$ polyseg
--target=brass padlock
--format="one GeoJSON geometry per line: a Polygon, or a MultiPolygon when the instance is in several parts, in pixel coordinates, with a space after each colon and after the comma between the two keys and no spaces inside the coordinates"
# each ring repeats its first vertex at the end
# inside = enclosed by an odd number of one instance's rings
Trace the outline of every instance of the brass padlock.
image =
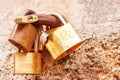
{"type": "Polygon", "coordinates": [[[31,24],[18,24],[17,27],[15,25],[13,32],[12,30],[12,34],[10,36],[9,41],[13,44],[20,49],[24,51],[30,51],[34,41],[35,37],[37,33],[37,28],[31,24]]]}
{"type": "Polygon", "coordinates": [[[48,50],[53,58],[55,60],[59,60],[68,55],[70,52],[75,50],[82,42],[82,41],[79,36],[78,36],[76,32],[73,28],[70,23],[66,23],[64,19],[63,20],[62,16],[57,13],[51,13],[51,15],[53,15],[59,18],[64,25],[53,29],[48,30],[47,33],[49,33],[49,35],[47,43],[45,45],[48,50]]]}
{"type": "MultiPolygon", "coordinates": [[[[30,51],[33,44],[35,38],[37,34],[37,28],[31,24],[30,23],[28,24],[17,24],[17,26],[15,25],[14,29],[13,29],[11,34],[9,38],[9,41],[14,45],[21,50],[26,51],[30,51]]],[[[27,10],[29,11],[25,12],[25,16],[26,15],[34,14],[35,12],[31,10],[27,10]]]]}
{"type": "Polygon", "coordinates": [[[14,73],[17,74],[40,74],[41,72],[41,53],[38,53],[38,36],[37,36],[35,41],[34,44],[34,52],[18,52],[14,54],[14,73]]]}

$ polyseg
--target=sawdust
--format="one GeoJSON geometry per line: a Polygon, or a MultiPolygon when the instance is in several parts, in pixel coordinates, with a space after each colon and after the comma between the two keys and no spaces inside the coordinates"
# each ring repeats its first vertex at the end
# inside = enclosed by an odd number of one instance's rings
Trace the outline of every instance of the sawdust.
{"type": "Polygon", "coordinates": [[[73,52],[70,55],[63,59],[58,62],[54,62],[53,60],[47,52],[42,55],[42,63],[43,63],[42,67],[43,67],[42,71],[43,71],[41,75],[14,75],[13,72],[13,54],[5,55],[4,58],[0,58],[0,61],[1,65],[0,69],[1,77],[0,75],[1,80],[4,78],[7,80],[34,80],[36,77],[36,80],[119,80],[120,78],[120,33],[112,33],[111,35],[107,35],[99,37],[95,37],[90,39],[85,40],[82,45],[73,52]],[[9,61],[11,62],[8,62],[9,61]]]}
{"type": "Polygon", "coordinates": [[[108,36],[104,36],[92,38],[84,41],[84,42],[77,50],[72,53],[66,58],[56,63],[51,64],[50,66],[46,65],[43,66],[43,67],[45,71],[39,77],[40,79],[45,80],[79,80],[119,80],[120,78],[120,71],[119,73],[120,67],[120,34],[116,33],[112,33],[112,34],[108,36]]]}

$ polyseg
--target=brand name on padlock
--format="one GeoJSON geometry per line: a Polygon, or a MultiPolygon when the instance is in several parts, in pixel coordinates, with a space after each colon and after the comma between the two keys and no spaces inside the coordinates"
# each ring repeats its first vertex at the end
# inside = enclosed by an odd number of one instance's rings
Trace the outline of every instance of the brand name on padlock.
{"type": "Polygon", "coordinates": [[[60,35],[59,33],[58,37],[61,38],[61,42],[60,42],[62,46],[66,49],[69,47],[69,44],[65,42],[67,42],[73,38],[73,37],[70,32],[71,31],[65,30],[61,30],[60,35]],[[66,37],[66,35],[67,35],[67,36],[66,37]]]}
{"type": "Polygon", "coordinates": [[[34,68],[35,69],[39,67],[37,63],[34,63],[37,65],[35,65],[31,63],[23,63],[22,67],[23,65],[23,68],[34,68]]]}
{"type": "Polygon", "coordinates": [[[61,30],[60,34],[59,32],[59,37],[64,41],[69,40],[67,39],[73,38],[70,32],[70,31],[65,30],[61,30]],[[66,35],[67,35],[67,36],[66,37],[66,35]]]}

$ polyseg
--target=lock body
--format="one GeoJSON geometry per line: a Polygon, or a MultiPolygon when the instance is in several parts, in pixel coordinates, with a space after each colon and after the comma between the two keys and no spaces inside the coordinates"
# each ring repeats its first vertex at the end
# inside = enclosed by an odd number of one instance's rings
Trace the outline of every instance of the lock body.
{"type": "Polygon", "coordinates": [[[17,74],[40,74],[41,72],[41,54],[40,53],[28,52],[18,52],[14,54],[14,73],[17,74]]]}
{"type": "Polygon", "coordinates": [[[73,28],[70,23],[68,23],[64,25],[53,29],[46,31],[51,35],[49,35],[47,43],[45,45],[48,50],[53,58],[53,59],[58,60],[59,60],[66,56],[71,52],[75,50],[79,45],[80,47],[81,42],[82,44],[81,40],[73,28]]]}
{"type": "Polygon", "coordinates": [[[30,51],[32,47],[34,41],[37,34],[37,28],[35,27],[31,24],[17,24],[19,25],[15,26],[10,36],[9,41],[14,45],[21,50],[26,51],[30,51]]]}

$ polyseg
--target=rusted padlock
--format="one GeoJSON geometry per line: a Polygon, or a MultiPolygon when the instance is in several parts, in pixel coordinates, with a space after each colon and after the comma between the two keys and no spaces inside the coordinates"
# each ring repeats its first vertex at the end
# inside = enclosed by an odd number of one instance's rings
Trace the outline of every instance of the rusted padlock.
{"type": "MultiPolygon", "coordinates": [[[[31,24],[30,23],[28,24],[16,24],[10,36],[9,41],[13,44],[18,48],[21,50],[26,51],[30,51],[32,46],[37,33],[37,28],[31,24]]],[[[31,10],[27,10],[28,11],[24,13],[26,14],[24,15],[35,14],[35,12],[31,10]]]]}
{"type": "Polygon", "coordinates": [[[55,16],[59,18],[63,24],[64,25],[53,29],[48,30],[47,32],[49,35],[48,40],[45,45],[48,50],[53,58],[55,60],[59,60],[66,56],[71,52],[75,50],[82,42],[82,41],[78,35],[77,35],[76,31],[75,31],[70,23],[66,23],[66,22],[62,17],[62,16],[57,13],[50,13],[50,14],[55,16]]]}

